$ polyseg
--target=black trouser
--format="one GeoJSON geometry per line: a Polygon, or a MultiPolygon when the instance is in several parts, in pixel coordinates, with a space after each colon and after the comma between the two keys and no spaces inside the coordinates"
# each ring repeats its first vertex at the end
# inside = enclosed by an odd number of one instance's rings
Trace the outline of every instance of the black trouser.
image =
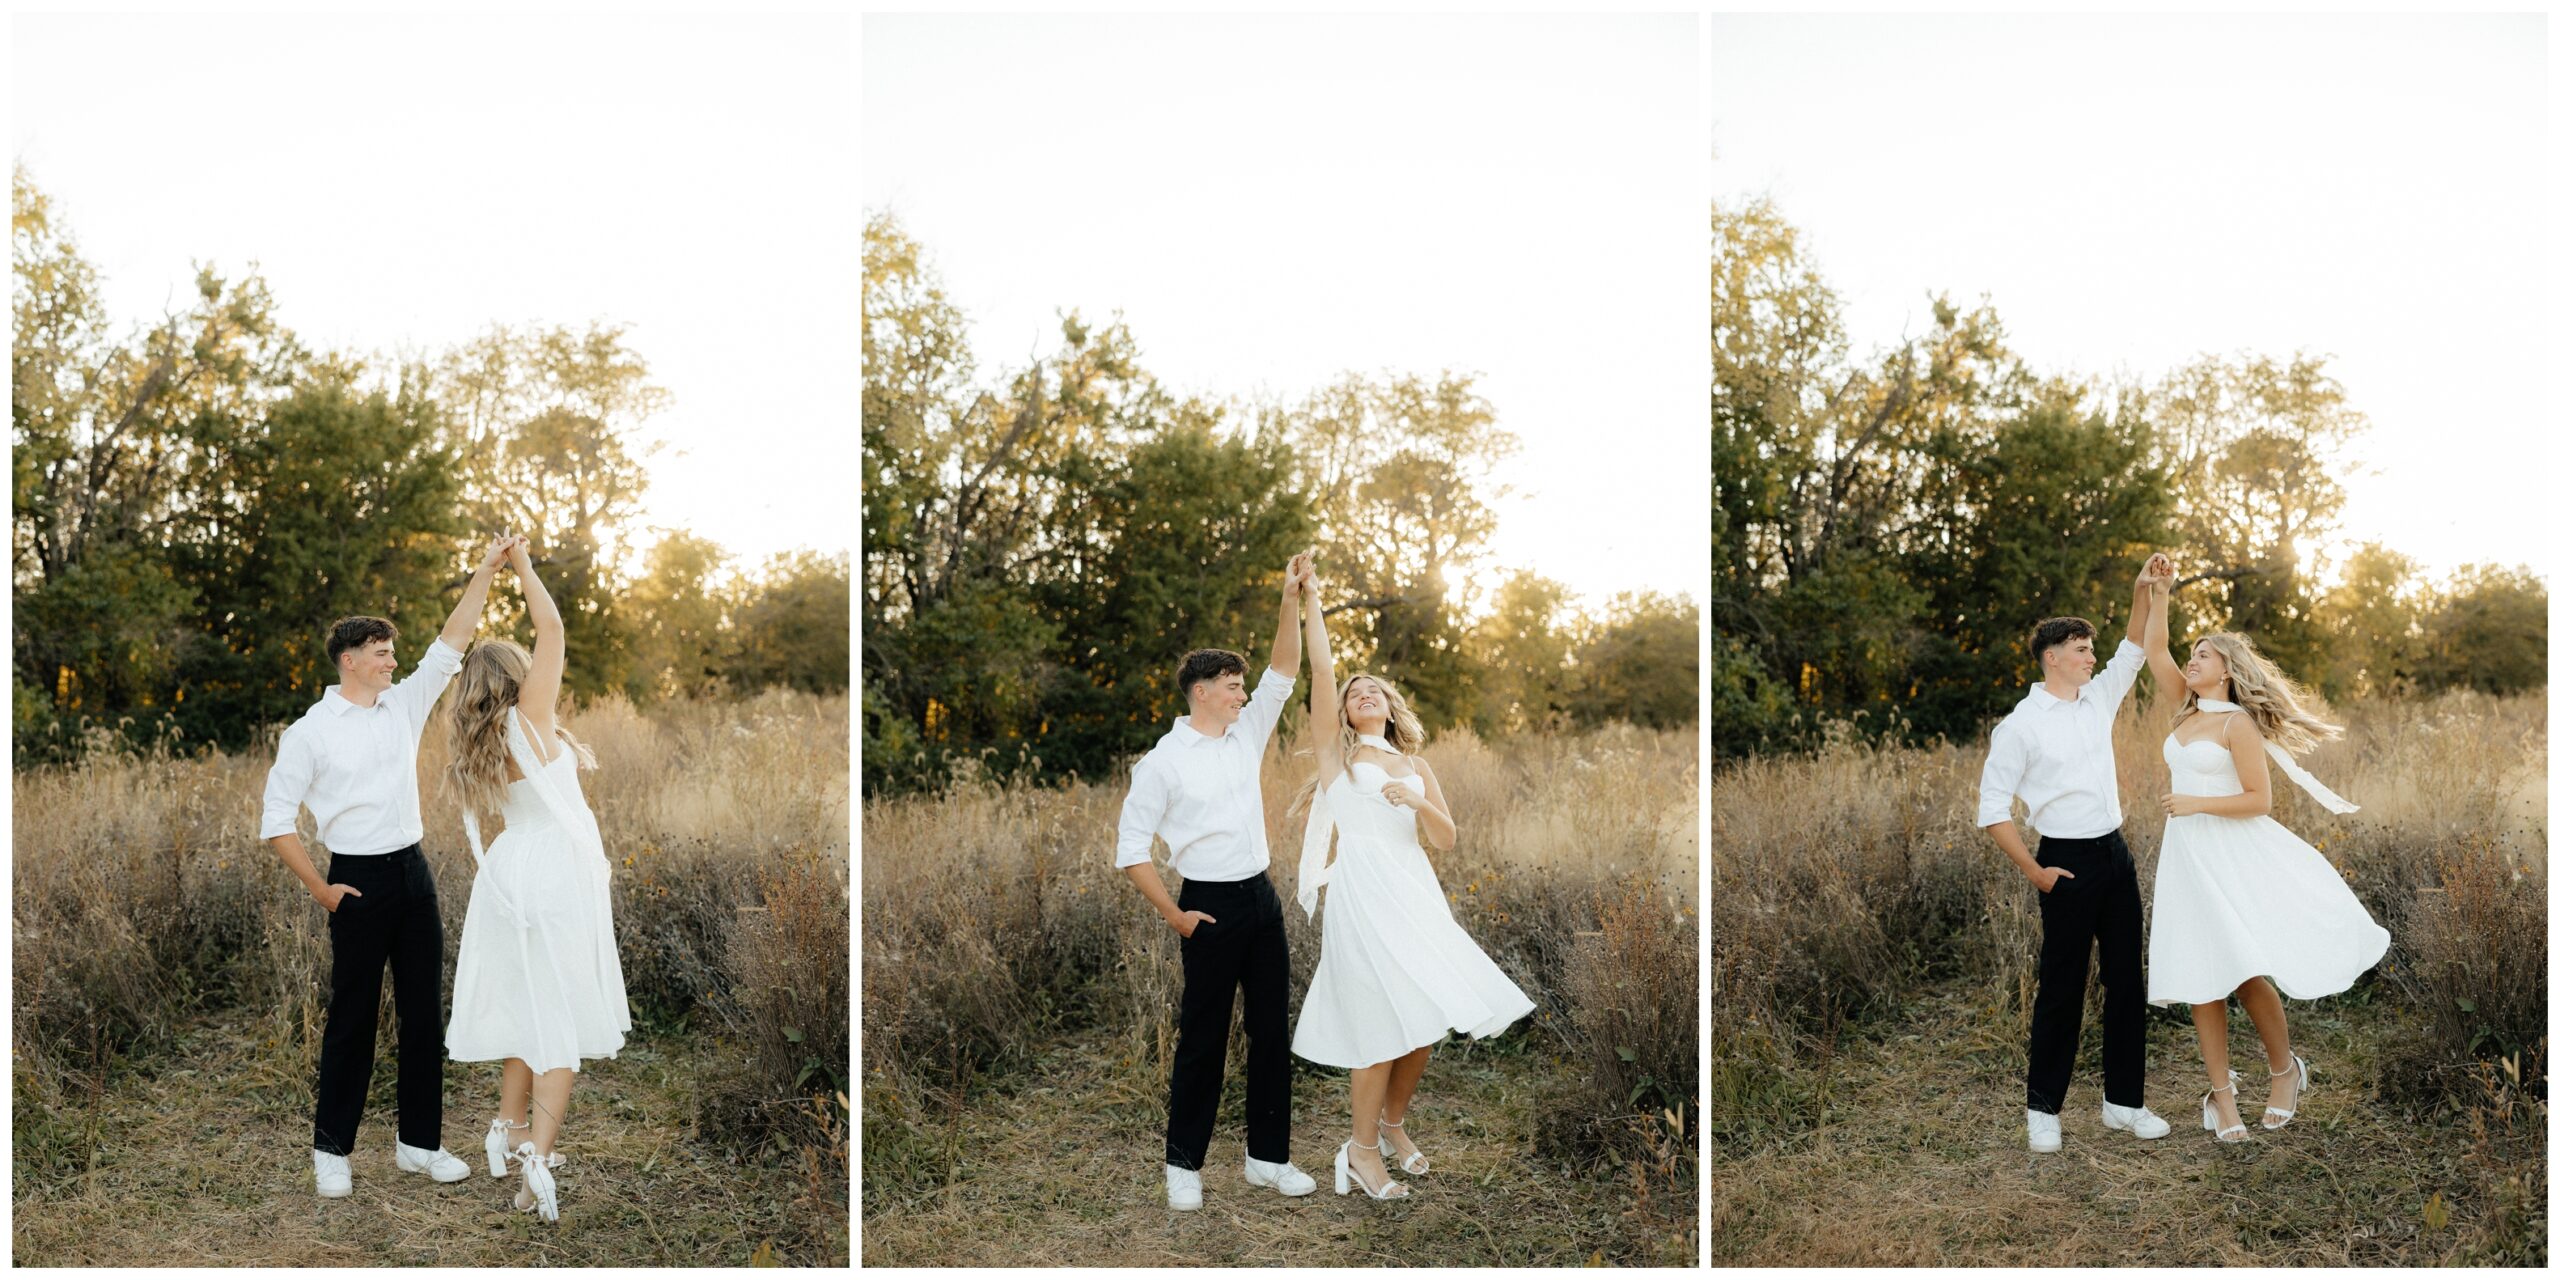
{"type": "Polygon", "coordinates": [[[1184,881],[1177,906],[1213,916],[1179,944],[1185,977],[1171,1080],[1165,1155],[1167,1164],[1194,1171],[1202,1167],[1222,1093],[1230,1020],[1236,988],[1242,984],[1247,1053],[1247,1154],[1271,1164],[1288,1162],[1292,1070],[1286,1002],[1290,967],[1282,906],[1266,873],[1235,882],[1184,881]]]}
{"type": "Polygon", "coordinates": [[[2103,989],[2102,1052],[2105,1101],[2136,1109],[2143,1105],[2147,1005],[2143,965],[2143,911],[2135,863],[2119,831],[2092,838],[2041,837],[2037,850],[2038,864],[2072,871],[2038,899],[2043,933],[2031,1030],[2027,1092],[2029,1109],[2059,1114],[2078,1049],[2091,945],[2095,940],[2103,989]]]}
{"type": "Polygon", "coordinates": [[[442,931],[437,895],[430,869],[417,845],[379,856],[332,855],[327,882],[354,887],[328,919],[332,947],[330,1006],[322,1042],[313,1145],[317,1150],[342,1155],[351,1152],[372,1074],[382,975],[386,959],[391,967],[398,1039],[397,1130],[400,1142],[429,1151],[440,1149],[443,1050],[442,931]]]}

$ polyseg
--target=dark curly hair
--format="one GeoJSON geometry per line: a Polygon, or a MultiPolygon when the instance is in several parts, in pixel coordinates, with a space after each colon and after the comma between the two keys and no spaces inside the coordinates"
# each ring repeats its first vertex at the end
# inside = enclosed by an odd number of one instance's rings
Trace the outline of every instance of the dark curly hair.
{"type": "Polygon", "coordinates": [[[1187,701],[1191,689],[1196,683],[1223,678],[1228,675],[1243,675],[1246,670],[1245,660],[1241,654],[1221,649],[1198,649],[1185,654],[1179,665],[1177,678],[1179,691],[1187,701]]]}
{"type": "Polygon", "coordinates": [[[327,644],[327,656],[333,668],[342,653],[384,640],[396,640],[398,633],[396,626],[387,619],[369,616],[352,616],[337,620],[330,628],[327,644]]]}
{"type": "Polygon", "coordinates": [[[2031,642],[2031,659],[2041,670],[2041,657],[2046,650],[2077,638],[2089,638],[2094,643],[2096,633],[2092,624],[2083,618],[2071,616],[2043,619],[2034,629],[2031,642]]]}

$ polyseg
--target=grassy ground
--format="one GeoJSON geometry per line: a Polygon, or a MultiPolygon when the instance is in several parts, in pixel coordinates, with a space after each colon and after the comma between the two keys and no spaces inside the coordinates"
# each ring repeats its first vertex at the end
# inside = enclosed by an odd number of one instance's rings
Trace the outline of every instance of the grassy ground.
{"type": "Polygon", "coordinates": [[[1331,1157],[1347,1131],[1347,1073],[1297,1064],[1292,1161],[1319,1181],[1315,1194],[1293,1200],[1243,1182],[1242,1075],[1232,1069],[1203,1177],[1204,1207],[1179,1214],[1166,1207],[1162,1172],[1164,1082],[1113,1051],[1098,1032],[1064,1039],[957,1113],[907,1117],[908,1137],[937,1147],[943,1163],[939,1184],[897,1200],[867,1203],[863,1232],[864,1266],[1267,1266],[1697,1264],[1697,1187],[1643,1193],[1625,1168],[1579,1173],[1533,1155],[1529,1136],[1569,1070],[1549,1037],[1534,1029],[1483,1044],[1449,1041],[1435,1054],[1407,1122],[1435,1166],[1402,1202],[1334,1194],[1331,1157]]]}
{"type": "Polygon", "coordinates": [[[392,1159],[394,1065],[384,1045],[352,1164],[354,1194],[335,1201],[315,1196],[309,1150],[313,1082],[262,1043],[258,1023],[241,1018],[199,1023],[146,1065],[121,1067],[88,1103],[59,1122],[67,1131],[15,1134],[18,1143],[74,1144],[87,1152],[86,1171],[45,1183],[20,1166],[14,1185],[13,1262],[20,1266],[159,1265],[290,1266],[693,1265],[849,1265],[849,1190],[840,1168],[793,1151],[762,1165],[738,1165],[695,1137],[689,1125],[702,1078],[737,1050],[700,1038],[635,1035],[619,1058],[591,1063],[574,1094],[562,1143],[563,1216],[556,1226],[510,1208],[516,1181],[488,1178],[479,1137],[496,1102],[496,1064],[448,1063],[445,1078],[445,1146],[474,1165],[473,1176],[452,1185],[397,1171],[392,1159]]]}
{"type": "Polygon", "coordinates": [[[2400,1013],[2356,993],[2286,1010],[2297,1049],[2314,1064],[2301,1115],[2279,1133],[2255,1128],[2266,1094],[2264,1055],[2242,1015],[2233,1015],[2232,1053],[2252,1142],[2219,1146],[2197,1124],[2204,1077],[2184,1010],[2153,1012],[2145,1102],[2175,1127],[2167,1138],[2145,1141],[2101,1127],[2094,1014],[2063,1113],[2063,1150],[2040,1156],[2025,1149],[2022,1090],[2025,1030],[1958,987],[1940,987],[1907,1004],[1905,1018],[1842,1047],[1814,1087],[1828,1094],[1826,1124],[1735,1158],[1720,1149],[1713,1167],[1713,1262],[1718,1265],[2200,1266],[2547,1264],[2541,1108],[2527,1103],[2505,1114],[2459,1110],[2431,1120],[2401,1114],[2377,1101],[2376,1071],[2400,1013]]]}

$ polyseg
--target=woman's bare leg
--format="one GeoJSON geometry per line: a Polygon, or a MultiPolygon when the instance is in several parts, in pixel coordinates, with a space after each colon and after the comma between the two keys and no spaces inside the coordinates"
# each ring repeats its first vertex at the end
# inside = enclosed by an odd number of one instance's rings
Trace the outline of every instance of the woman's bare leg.
{"type": "Polygon", "coordinates": [[[529,1067],[520,1058],[506,1058],[503,1064],[502,1085],[499,1114],[512,1128],[527,1124],[527,1111],[534,1077],[529,1067]]]}
{"type": "Polygon", "coordinates": [[[538,1155],[550,1155],[561,1128],[576,1072],[574,1068],[559,1068],[540,1074],[532,1083],[533,1116],[531,1120],[531,1139],[538,1155]]]}
{"type": "MultiPolygon", "coordinates": [[[[562,1126],[569,1095],[577,1073],[571,1068],[558,1068],[534,1077],[527,1068],[532,1114],[530,1140],[538,1157],[550,1155],[562,1126]]],[[[528,1182],[520,1188],[516,1196],[517,1208],[530,1208],[535,1200],[528,1182]]]]}
{"type": "Polygon", "coordinates": [[[1378,1145],[1379,1117],[1389,1088],[1392,1062],[1350,1069],[1350,1094],[1354,1145],[1348,1152],[1355,1176],[1370,1188],[1383,1190],[1391,1177],[1378,1150],[1370,1149],[1378,1145]]]}
{"type": "Polygon", "coordinates": [[[2228,1032],[2228,1010],[2223,999],[2193,1004],[2192,1009],[2209,1088],[2224,1090],[2212,1096],[2218,1129],[2227,1129],[2240,1123],[2236,1105],[2236,1091],[2224,1087],[2229,1083],[2228,1032]]]}
{"type": "Polygon", "coordinates": [[[2253,978],[2236,992],[2261,1040],[2271,1078],[2268,1106],[2290,1111],[2299,1092],[2300,1081],[2292,1071],[2294,1053],[2280,995],[2269,981],[2262,976],[2253,978]]]}
{"type": "MultiPolygon", "coordinates": [[[[1405,1121],[1408,1107],[1435,1046],[1425,1045],[1391,1062],[1387,1089],[1383,1105],[1384,1120],[1387,1125],[1401,1126],[1405,1121]]],[[[1384,1138],[1399,1159],[1419,1149],[1402,1128],[1387,1128],[1384,1138]]]]}

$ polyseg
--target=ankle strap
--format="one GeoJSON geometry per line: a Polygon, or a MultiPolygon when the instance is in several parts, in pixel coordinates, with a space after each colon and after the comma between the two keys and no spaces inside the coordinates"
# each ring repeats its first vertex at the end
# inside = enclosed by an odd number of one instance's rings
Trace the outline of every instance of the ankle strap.
{"type": "Polygon", "coordinates": [[[1382,1144],[1359,1144],[1356,1139],[1352,1139],[1348,1144],[1352,1146],[1370,1150],[1382,1150],[1382,1144]]]}
{"type": "Polygon", "coordinates": [[[1379,1122],[1382,1127],[1391,1127],[1400,1129],[1405,1126],[1400,1122],[1385,1122],[1382,1117],[1379,1122]]]}

